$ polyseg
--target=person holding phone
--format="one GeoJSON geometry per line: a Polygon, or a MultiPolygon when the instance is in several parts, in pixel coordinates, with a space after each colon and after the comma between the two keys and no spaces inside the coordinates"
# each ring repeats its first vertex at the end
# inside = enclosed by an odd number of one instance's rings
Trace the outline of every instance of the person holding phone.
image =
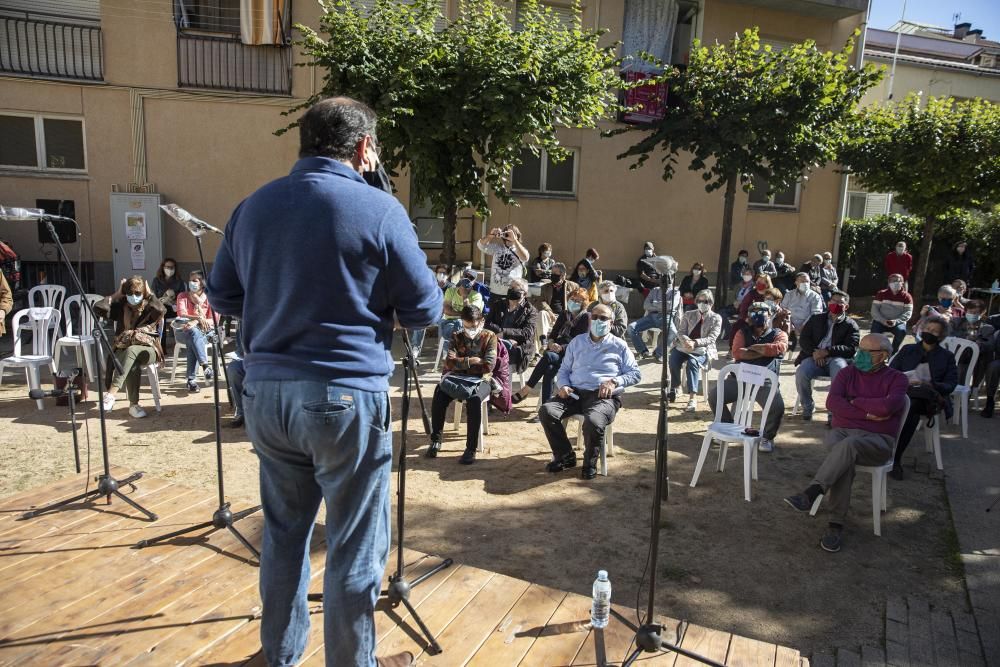
{"type": "Polygon", "coordinates": [[[484,237],[477,242],[477,248],[492,256],[489,284],[491,294],[490,308],[506,300],[508,289],[514,280],[523,279],[526,274],[526,264],[530,258],[529,250],[521,243],[521,231],[514,225],[510,224],[500,228],[494,228],[484,237]]]}

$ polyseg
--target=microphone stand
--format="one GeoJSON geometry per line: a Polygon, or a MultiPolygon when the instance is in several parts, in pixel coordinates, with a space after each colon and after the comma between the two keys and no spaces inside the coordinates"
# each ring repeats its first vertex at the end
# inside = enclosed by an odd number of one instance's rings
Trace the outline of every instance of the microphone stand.
{"type": "MultiPolygon", "coordinates": [[[[636,648],[622,663],[622,667],[630,667],[642,653],[674,652],[713,667],[723,667],[720,663],[681,648],[664,640],[661,634],[664,627],[655,622],[655,601],[661,512],[662,504],[669,499],[668,434],[667,396],[670,380],[667,362],[665,358],[661,370],[660,390],[655,467],[656,480],[652,506],[650,541],[651,560],[649,564],[650,580],[645,622],[636,630],[635,640],[636,648]]],[[[660,273],[660,288],[664,301],[669,293],[671,306],[668,319],[667,308],[661,308],[661,326],[666,346],[671,340],[670,336],[676,313],[672,271],[665,271],[660,273]]]]}
{"type": "MultiPolygon", "coordinates": [[[[22,514],[19,519],[24,520],[57,510],[82,500],[88,500],[104,496],[110,505],[112,494],[143,514],[151,521],[157,520],[157,515],[149,511],[133,500],[120,492],[120,487],[125,484],[135,490],[134,482],[143,476],[144,472],[135,472],[120,480],[111,475],[105,410],[103,400],[104,393],[103,386],[104,382],[102,357],[106,352],[117,373],[123,373],[122,366],[113,353],[113,349],[91,303],[86,297],[86,293],[67,253],[54,228],[53,217],[44,215],[39,218],[45,225],[57,248],[59,256],[66,267],[74,287],[80,296],[81,307],[86,308],[94,322],[93,336],[98,345],[98,350],[94,356],[97,379],[98,399],[103,466],[103,472],[97,479],[97,486],[93,489],[64,500],[22,514]]],[[[79,228],[74,219],[75,226],[79,237],[79,228]]],[[[74,417],[74,439],[76,437],[74,417]]]]}
{"type": "MultiPolygon", "coordinates": [[[[218,497],[219,505],[213,514],[211,520],[155,537],[142,540],[133,547],[139,549],[207,528],[211,528],[206,535],[221,529],[228,529],[236,538],[259,562],[260,553],[234,525],[238,521],[261,510],[261,504],[236,513],[232,512],[231,505],[226,499],[224,487],[224,478],[219,380],[219,365],[221,353],[218,331],[213,312],[213,322],[214,334],[211,338],[213,349],[213,395],[218,497]]],[[[193,229],[188,227],[196,241],[203,276],[207,279],[208,274],[203,249],[202,237],[206,229],[193,229]]],[[[226,375],[228,388],[228,373],[226,375]]]]}

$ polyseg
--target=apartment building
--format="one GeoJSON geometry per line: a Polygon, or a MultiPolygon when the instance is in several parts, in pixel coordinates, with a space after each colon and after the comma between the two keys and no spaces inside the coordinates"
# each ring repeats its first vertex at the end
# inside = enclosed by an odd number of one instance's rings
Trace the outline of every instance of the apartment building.
{"type": "MultiPolygon", "coordinates": [[[[158,194],[161,202],[175,202],[221,228],[236,204],[262,183],[286,173],[296,157],[296,135],[273,136],[289,120],[279,114],[317,89],[321,73],[293,66],[301,57],[290,44],[292,23],[318,25],[319,5],[305,0],[3,0],[0,4],[0,204],[40,207],[77,218],[82,230],[82,245],[68,247],[84,261],[89,289],[107,291],[125,267],[150,276],[163,256],[174,256],[187,268],[197,257],[187,230],[151,210],[145,193],[158,194]],[[145,238],[132,238],[127,224],[141,209],[145,238]]],[[[517,223],[529,246],[552,241],[558,257],[574,263],[590,245],[601,251],[600,267],[610,274],[630,271],[647,238],[686,264],[701,260],[714,269],[722,217],[722,192],[706,193],[697,174],[683,171],[666,184],[653,162],[635,173],[615,158],[632,138],[601,139],[597,131],[564,130],[560,140],[573,150],[573,160],[556,165],[545,158],[529,161],[511,176],[521,202],[515,209],[494,201],[492,224],[517,223]]],[[[821,49],[838,49],[863,20],[865,0],[584,0],[583,24],[610,29],[607,40],[624,40],[626,49],[658,49],[666,60],[683,64],[692,39],[725,40],[749,26],[759,26],[763,37],[776,46],[812,37],[821,49]],[[652,29],[637,30],[637,19],[656,16],[652,29]]],[[[737,196],[733,249],[781,248],[793,262],[832,246],[841,203],[841,177],[826,168],[793,190],[766,197],[763,189],[737,196]]],[[[54,250],[30,223],[0,223],[0,237],[11,241],[27,263],[29,283],[39,279],[37,266],[53,269],[54,250]]],[[[398,195],[415,220],[431,259],[436,258],[441,224],[410,199],[405,176],[397,181],[398,195]]],[[[487,224],[468,216],[459,222],[459,257],[481,262],[472,242],[487,224]]],[[[567,5],[551,0],[555,9],[568,16],[567,5]]],[[[206,245],[210,260],[217,240],[209,238],[206,245]]],[[[457,4],[449,0],[445,13],[453,16],[457,4]]]]}

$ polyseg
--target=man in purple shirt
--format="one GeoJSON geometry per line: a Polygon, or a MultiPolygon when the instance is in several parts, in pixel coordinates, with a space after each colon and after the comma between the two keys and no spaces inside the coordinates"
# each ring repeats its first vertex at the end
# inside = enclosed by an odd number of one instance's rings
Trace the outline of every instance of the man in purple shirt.
{"type": "Polygon", "coordinates": [[[862,338],[852,366],[845,367],[833,381],[827,400],[827,407],[832,416],[832,427],[827,436],[827,443],[832,447],[810,486],[801,493],[785,498],[785,502],[798,511],[808,512],[819,494],[829,495],[831,519],[819,546],[830,553],[841,550],[843,526],[850,506],[850,496],[856,465],[873,466],[885,464],[892,458],[894,442],[904,415],[908,383],[906,375],[887,366],[887,362],[892,353],[892,342],[883,334],[868,334],[862,338]]]}

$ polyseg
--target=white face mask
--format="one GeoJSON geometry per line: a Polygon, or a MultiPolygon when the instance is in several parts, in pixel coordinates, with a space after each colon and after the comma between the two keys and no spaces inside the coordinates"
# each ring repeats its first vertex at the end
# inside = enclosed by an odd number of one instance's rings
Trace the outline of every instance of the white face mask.
{"type": "Polygon", "coordinates": [[[898,292],[902,289],[903,283],[896,281],[889,283],[890,290],[894,292],[898,292]]]}
{"type": "Polygon", "coordinates": [[[614,293],[607,292],[603,292],[599,295],[600,301],[606,304],[609,304],[614,301],[615,298],[614,293]]]}
{"type": "Polygon", "coordinates": [[[188,290],[191,292],[196,292],[200,291],[201,287],[201,283],[198,281],[190,281],[188,284],[188,290]]]}
{"type": "Polygon", "coordinates": [[[697,303],[697,308],[703,315],[711,310],[711,304],[705,303],[697,303]]]}
{"type": "Polygon", "coordinates": [[[692,271],[692,275],[697,278],[698,277],[701,275],[702,271],[700,270],[695,269],[693,270],[692,271]]]}
{"type": "Polygon", "coordinates": [[[172,277],[175,273],[175,269],[171,268],[164,268],[163,273],[164,271],[164,276],[168,278],[172,277]]]}
{"type": "Polygon", "coordinates": [[[765,263],[771,261],[771,257],[767,255],[763,255],[762,257],[762,261],[765,263]]]}
{"type": "Polygon", "coordinates": [[[749,274],[746,274],[742,276],[742,278],[744,283],[751,282],[753,278],[753,276],[749,274]]]}
{"type": "Polygon", "coordinates": [[[469,328],[463,325],[463,331],[470,339],[474,339],[484,329],[481,325],[474,328],[469,328]]]}
{"type": "Polygon", "coordinates": [[[547,259],[551,257],[552,253],[551,251],[546,251],[542,253],[543,258],[547,259]]]}
{"type": "Polygon", "coordinates": [[[645,249],[644,252],[644,256],[647,257],[652,257],[654,253],[655,252],[651,249],[645,249]]]}
{"type": "Polygon", "coordinates": [[[779,256],[774,259],[776,264],[784,264],[784,258],[783,256],[779,256]]]}
{"type": "Polygon", "coordinates": [[[439,271],[436,275],[438,282],[442,284],[446,281],[447,277],[446,273],[440,272],[439,271]]]}
{"type": "Polygon", "coordinates": [[[897,246],[895,250],[897,254],[902,255],[905,251],[905,247],[901,246],[897,246]]]}
{"type": "Polygon", "coordinates": [[[826,266],[831,266],[832,264],[832,259],[824,259],[822,263],[826,266]]]}
{"type": "Polygon", "coordinates": [[[129,304],[133,306],[137,306],[141,303],[143,299],[143,295],[134,295],[130,294],[126,297],[129,304]]]}
{"type": "Polygon", "coordinates": [[[810,290],[810,284],[805,282],[801,283],[800,283],[796,286],[799,292],[803,293],[803,294],[810,290]]]}

